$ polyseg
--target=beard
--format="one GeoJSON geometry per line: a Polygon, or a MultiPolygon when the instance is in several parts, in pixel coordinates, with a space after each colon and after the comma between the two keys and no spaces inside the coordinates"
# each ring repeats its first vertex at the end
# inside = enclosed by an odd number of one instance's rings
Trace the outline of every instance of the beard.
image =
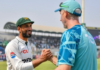
{"type": "Polygon", "coordinates": [[[66,21],[62,21],[64,28],[67,28],[66,21]]]}
{"type": "Polygon", "coordinates": [[[28,31],[31,31],[31,32],[33,31],[29,30],[24,32],[22,32],[22,36],[25,38],[29,38],[33,35],[30,34],[27,34],[28,31]]]}
{"type": "Polygon", "coordinates": [[[64,28],[67,29],[67,26],[65,25],[64,24],[64,28]]]}

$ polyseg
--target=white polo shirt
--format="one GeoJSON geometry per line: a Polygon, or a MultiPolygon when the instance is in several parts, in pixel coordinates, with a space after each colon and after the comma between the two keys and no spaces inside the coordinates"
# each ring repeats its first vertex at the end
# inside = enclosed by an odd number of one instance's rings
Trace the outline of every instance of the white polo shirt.
{"type": "Polygon", "coordinates": [[[34,70],[34,68],[32,64],[32,54],[33,56],[32,45],[33,47],[32,42],[31,44],[28,40],[27,44],[28,45],[26,45],[24,40],[20,39],[18,36],[10,42],[8,44],[6,47],[5,51],[6,55],[7,63],[7,70],[34,70]]]}

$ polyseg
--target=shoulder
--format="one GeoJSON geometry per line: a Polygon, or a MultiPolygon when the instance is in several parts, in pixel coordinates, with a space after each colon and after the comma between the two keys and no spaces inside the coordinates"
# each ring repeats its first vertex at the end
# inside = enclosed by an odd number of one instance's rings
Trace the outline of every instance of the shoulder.
{"type": "Polygon", "coordinates": [[[68,30],[68,31],[70,35],[74,35],[79,34],[77,35],[81,34],[81,25],[75,25],[75,26],[68,30]]]}
{"type": "Polygon", "coordinates": [[[19,42],[15,39],[14,39],[10,41],[7,45],[5,49],[5,51],[7,51],[15,48],[16,50],[18,43],[19,42]]]}
{"type": "Polygon", "coordinates": [[[61,39],[66,39],[64,38],[68,39],[72,39],[76,40],[80,39],[81,33],[81,25],[76,25],[70,29],[67,30],[63,32],[61,39]]]}
{"type": "Polygon", "coordinates": [[[65,31],[64,31],[62,35],[73,34],[77,33],[80,34],[81,32],[81,25],[76,25],[72,27],[72,28],[65,31]]]}

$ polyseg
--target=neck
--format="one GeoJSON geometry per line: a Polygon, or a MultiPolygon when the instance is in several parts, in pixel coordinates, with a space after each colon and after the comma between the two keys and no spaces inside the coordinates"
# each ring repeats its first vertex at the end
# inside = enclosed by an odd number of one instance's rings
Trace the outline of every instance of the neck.
{"type": "Polygon", "coordinates": [[[77,20],[71,20],[67,21],[67,29],[69,29],[76,25],[80,25],[79,21],[77,20]]]}
{"type": "Polygon", "coordinates": [[[23,36],[19,34],[19,38],[20,38],[25,41],[27,42],[28,38],[24,38],[23,36]]]}

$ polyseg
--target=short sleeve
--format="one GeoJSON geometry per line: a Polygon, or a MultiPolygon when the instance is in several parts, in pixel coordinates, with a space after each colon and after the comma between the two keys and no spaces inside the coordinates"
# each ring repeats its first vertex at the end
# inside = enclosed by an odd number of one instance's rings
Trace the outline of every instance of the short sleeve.
{"type": "Polygon", "coordinates": [[[59,52],[57,63],[57,66],[64,64],[72,66],[74,65],[76,52],[77,52],[76,45],[75,37],[72,36],[74,35],[71,35],[69,31],[66,31],[62,34],[61,41],[59,52]]]}

